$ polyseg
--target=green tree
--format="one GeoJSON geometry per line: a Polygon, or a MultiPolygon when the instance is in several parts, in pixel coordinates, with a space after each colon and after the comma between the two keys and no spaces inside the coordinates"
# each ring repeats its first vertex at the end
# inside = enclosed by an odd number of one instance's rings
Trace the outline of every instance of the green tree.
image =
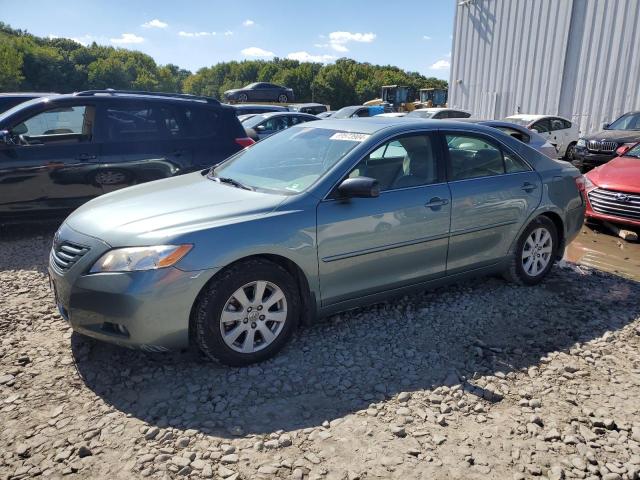
{"type": "MultiPolygon", "coordinates": [[[[23,58],[21,53],[8,42],[0,41],[0,90],[6,91],[18,89],[24,77],[22,74],[23,58]]],[[[1,35],[0,40],[2,40],[1,35]]]]}
{"type": "Polygon", "coordinates": [[[88,65],[88,88],[99,89],[113,88],[116,89],[130,89],[132,80],[127,69],[122,62],[115,58],[111,58],[98,59],[88,65]]]}

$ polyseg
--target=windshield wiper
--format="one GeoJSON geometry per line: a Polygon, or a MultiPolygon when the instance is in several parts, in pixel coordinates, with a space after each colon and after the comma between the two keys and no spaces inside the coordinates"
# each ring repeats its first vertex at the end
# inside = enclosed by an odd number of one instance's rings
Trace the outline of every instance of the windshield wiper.
{"type": "Polygon", "coordinates": [[[254,191],[254,188],[251,187],[235,180],[231,178],[225,177],[223,177],[211,176],[212,179],[219,182],[219,183],[223,183],[231,185],[235,187],[247,190],[254,191]]]}

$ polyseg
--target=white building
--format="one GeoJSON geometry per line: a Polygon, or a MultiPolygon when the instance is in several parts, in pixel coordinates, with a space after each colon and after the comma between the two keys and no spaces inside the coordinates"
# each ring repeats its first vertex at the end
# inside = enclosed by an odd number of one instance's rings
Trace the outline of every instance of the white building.
{"type": "Polygon", "coordinates": [[[598,130],[603,123],[612,121],[627,111],[640,110],[640,0],[456,0],[449,98],[449,107],[470,110],[476,118],[502,118],[515,113],[533,113],[559,115],[575,121],[583,134],[598,130]]]}

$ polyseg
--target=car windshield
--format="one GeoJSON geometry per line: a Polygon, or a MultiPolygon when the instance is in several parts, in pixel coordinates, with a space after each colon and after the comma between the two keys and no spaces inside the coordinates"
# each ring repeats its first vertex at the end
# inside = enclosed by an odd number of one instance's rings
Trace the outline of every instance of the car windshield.
{"type": "Polygon", "coordinates": [[[352,106],[348,107],[344,107],[341,109],[332,114],[332,118],[338,119],[342,119],[349,118],[361,107],[357,106],[352,106]]]}
{"type": "Polygon", "coordinates": [[[431,118],[434,114],[434,112],[422,110],[414,110],[414,111],[407,113],[406,117],[414,117],[426,119],[431,118]]]}
{"type": "Polygon", "coordinates": [[[369,135],[343,132],[331,129],[300,127],[295,127],[267,138],[248,148],[243,150],[222,164],[210,171],[209,178],[217,177],[231,180],[237,183],[255,190],[288,194],[295,194],[306,190],[355,147],[369,135]]]}
{"type": "Polygon", "coordinates": [[[242,123],[245,128],[253,128],[265,120],[269,118],[270,117],[265,115],[259,114],[255,114],[243,120],[241,120],[242,123]]]}
{"type": "Polygon", "coordinates": [[[630,113],[626,114],[619,118],[607,127],[607,129],[614,130],[640,130],[640,111],[635,113],[630,113]]]}
{"type": "Polygon", "coordinates": [[[640,143],[638,143],[627,152],[623,155],[629,157],[640,158],[640,143]]]}

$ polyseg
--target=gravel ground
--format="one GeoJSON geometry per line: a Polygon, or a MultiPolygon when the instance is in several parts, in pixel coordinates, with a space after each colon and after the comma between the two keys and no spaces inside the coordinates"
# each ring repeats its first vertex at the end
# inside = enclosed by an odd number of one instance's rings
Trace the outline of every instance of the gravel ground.
{"type": "Polygon", "coordinates": [[[557,269],[543,285],[533,288],[511,286],[499,279],[482,279],[335,316],[300,331],[276,359],[249,368],[233,369],[206,362],[198,352],[151,354],[117,348],[75,335],[54,310],[44,269],[53,229],[41,227],[17,234],[5,231],[0,246],[0,478],[60,477],[89,478],[359,479],[386,478],[463,479],[577,478],[638,479],[640,470],[640,283],[569,264],[557,269]]]}

